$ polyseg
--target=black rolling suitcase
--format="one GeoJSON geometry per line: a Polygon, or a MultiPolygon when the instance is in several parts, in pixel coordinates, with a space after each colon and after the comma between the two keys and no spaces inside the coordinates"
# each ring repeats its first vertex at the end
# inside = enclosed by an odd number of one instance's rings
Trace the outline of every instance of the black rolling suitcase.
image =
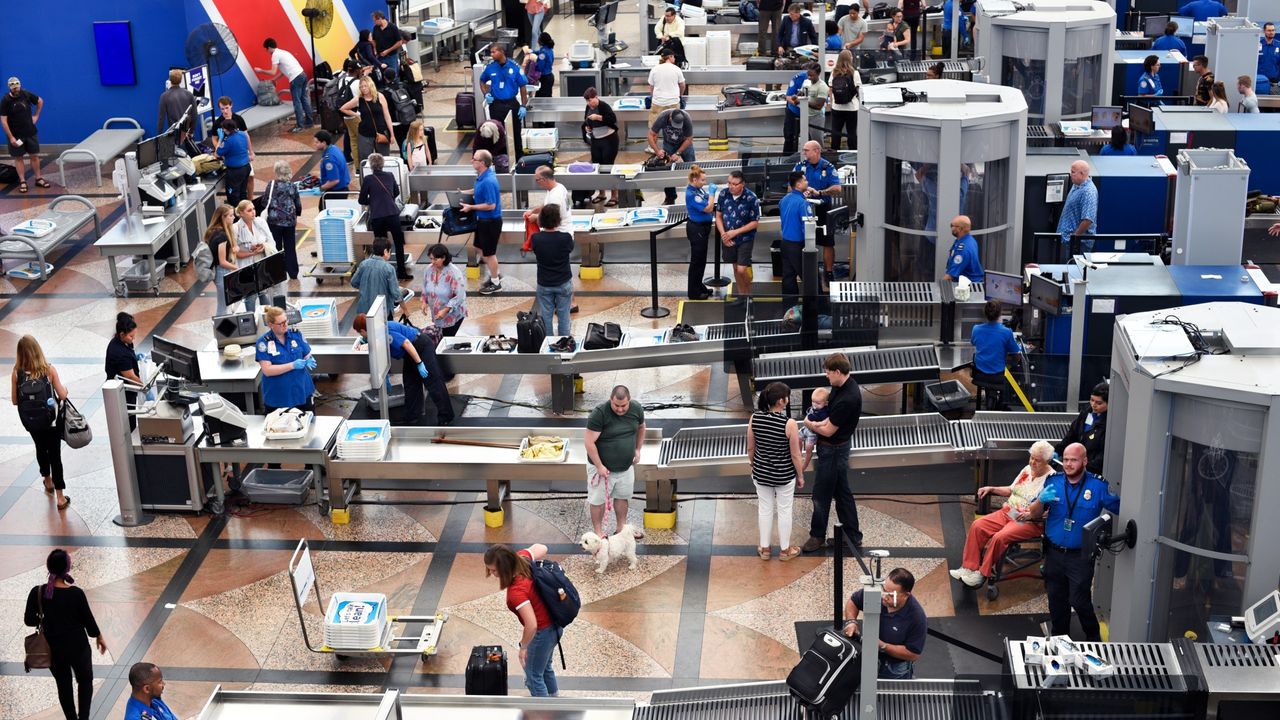
{"type": "Polygon", "coordinates": [[[508,694],[507,680],[508,676],[507,658],[502,646],[474,646],[465,670],[465,695],[481,695],[504,696],[508,694]]]}
{"type": "Polygon", "coordinates": [[[808,717],[825,720],[834,716],[846,707],[859,685],[861,666],[859,647],[839,632],[832,629],[825,629],[818,634],[795,668],[791,671],[786,680],[790,692],[808,712],[808,717]]]}
{"type": "Polygon", "coordinates": [[[456,95],[455,100],[455,124],[458,129],[468,128],[473,129],[477,127],[476,117],[475,98],[473,94],[469,92],[461,92],[456,95]]]}

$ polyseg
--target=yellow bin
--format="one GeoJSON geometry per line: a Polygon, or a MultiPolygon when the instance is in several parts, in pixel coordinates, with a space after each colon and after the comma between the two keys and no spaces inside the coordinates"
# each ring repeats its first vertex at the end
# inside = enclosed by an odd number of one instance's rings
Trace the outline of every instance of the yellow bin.
{"type": "Polygon", "coordinates": [[[491,510],[485,507],[484,512],[484,520],[486,527],[493,528],[499,528],[503,526],[504,522],[504,511],[501,507],[496,510],[491,510]]]}
{"type": "Polygon", "coordinates": [[[676,512],[656,512],[644,511],[644,527],[654,529],[674,529],[676,522],[676,512]]]}

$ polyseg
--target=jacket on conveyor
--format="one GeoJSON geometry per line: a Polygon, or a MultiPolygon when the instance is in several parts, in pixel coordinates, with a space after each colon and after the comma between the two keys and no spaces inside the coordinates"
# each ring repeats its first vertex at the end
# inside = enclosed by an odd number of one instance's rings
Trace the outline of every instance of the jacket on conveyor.
{"type": "Polygon", "coordinates": [[[1086,449],[1088,461],[1086,470],[1105,478],[1103,471],[1103,459],[1107,413],[1102,413],[1093,426],[1086,430],[1085,423],[1091,411],[1086,409],[1077,416],[1071,423],[1066,434],[1060,442],[1055,445],[1055,451],[1061,456],[1068,445],[1076,442],[1083,444],[1086,449]]]}

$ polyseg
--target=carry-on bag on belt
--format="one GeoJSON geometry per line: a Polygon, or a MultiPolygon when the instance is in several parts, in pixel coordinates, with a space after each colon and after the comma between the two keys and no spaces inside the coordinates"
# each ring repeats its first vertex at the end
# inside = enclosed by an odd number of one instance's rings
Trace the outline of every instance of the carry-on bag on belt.
{"type": "Polygon", "coordinates": [[[812,644],[785,680],[790,692],[807,710],[824,720],[833,717],[845,708],[859,685],[861,666],[861,655],[858,648],[851,639],[832,629],[825,629],[818,633],[812,644]]]}
{"type": "Polygon", "coordinates": [[[537,353],[541,351],[541,347],[546,337],[546,332],[541,315],[534,312],[518,311],[517,316],[517,353],[537,353]]]}
{"type": "Polygon", "coordinates": [[[465,695],[499,695],[504,696],[508,694],[508,670],[506,653],[501,646],[474,646],[465,669],[465,695]]]}

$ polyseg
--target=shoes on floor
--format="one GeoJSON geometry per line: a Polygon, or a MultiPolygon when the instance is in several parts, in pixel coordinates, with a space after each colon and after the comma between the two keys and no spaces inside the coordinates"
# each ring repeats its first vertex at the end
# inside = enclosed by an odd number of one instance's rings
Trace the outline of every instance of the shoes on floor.
{"type": "Polygon", "coordinates": [[[414,278],[413,272],[407,270],[406,271],[397,273],[398,280],[410,280],[414,278]]]}
{"type": "Polygon", "coordinates": [[[297,125],[288,131],[294,134],[304,132],[309,128],[304,125],[297,125]]]}
{"type": "Polygon", "coordinates": [[[491,295],[501,290],[501,278],[489,278],[479,289],[479,293],[483,295],[491,295]]]}
{"type": "Polygon", "coordinates": [[[569,313],[570,311],[570,314],[578,314],[580,310],[578,305],[575,304],[570,307],[569,313]]]}
{"type": "Polygon", "coordinates": [[[688,299],[699,301],[706,300],[714,296],[712,292],[706,291],[708,292],[699,293],[692,296],[688,299]]]}
{"type": "Polygon", "coordinates": [[[823,538],[821,538],[810,536],[808,539],[799,549],[804,553],[811,553],[819,551],[824,547],[825,543],[823,538]]]}

